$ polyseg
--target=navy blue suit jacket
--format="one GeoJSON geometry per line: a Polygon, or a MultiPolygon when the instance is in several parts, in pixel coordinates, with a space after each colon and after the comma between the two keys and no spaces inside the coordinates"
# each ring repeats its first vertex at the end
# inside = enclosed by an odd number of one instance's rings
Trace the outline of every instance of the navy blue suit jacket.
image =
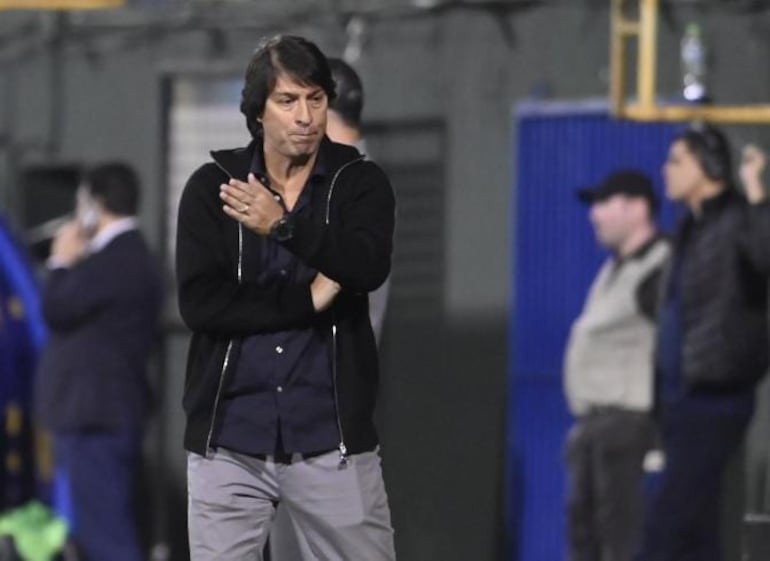
{"type": "Polygon", "coordinates": [[[158,331],[158,323],[162,301],[162,285],[160,268],[137,229],[116,236],[108,245],[71,268],[53,270],[44,288],[43,310],[51,335],[39,366],[37,381],[37,404],[38,416],[45,426],[57,432],[138,429],[146,412],[149,396],[146,368],[158,331]]]}

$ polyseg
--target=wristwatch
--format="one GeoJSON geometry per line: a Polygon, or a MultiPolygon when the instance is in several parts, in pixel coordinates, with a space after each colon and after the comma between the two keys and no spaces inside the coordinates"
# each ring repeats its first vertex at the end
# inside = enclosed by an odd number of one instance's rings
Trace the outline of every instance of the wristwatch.
{"type": "Polygon", "coordinates": [[[293,230],[294,232],[293,224],[287,215],[285,215],[276,222],[270,227],[270,236],[277,241],[282,242],[290,240],[293,236],[293,230]]]}

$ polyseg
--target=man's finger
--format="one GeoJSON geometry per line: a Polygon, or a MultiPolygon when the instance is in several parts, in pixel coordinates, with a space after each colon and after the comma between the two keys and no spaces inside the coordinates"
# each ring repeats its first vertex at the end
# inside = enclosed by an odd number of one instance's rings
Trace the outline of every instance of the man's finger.
{"type": "Polygon", "coordinates": [[[237,179],[233,178],[225,185],[231,189],[234,189],[242,192],[246,192],[246,193],[250,192],[254,189],[250,184],[237,179]]]}
{"type": "Polygon", "coordinates": [[[221,189],[220,188],[220,193],[232,198],[237,201],[247,201],[253,199],[254,195],[247,191],[238,187],[234,186],[227,185],[223,185],[221,189]]]}
{"type": "Polygon", "coordinates": [[[248,209],[250,205],[246,197],[241,194],[237,196],[226,190],[222,190],[220,193],[220,199],[224,201],[228,206],[240,212],[244,212],[248,209]]]}

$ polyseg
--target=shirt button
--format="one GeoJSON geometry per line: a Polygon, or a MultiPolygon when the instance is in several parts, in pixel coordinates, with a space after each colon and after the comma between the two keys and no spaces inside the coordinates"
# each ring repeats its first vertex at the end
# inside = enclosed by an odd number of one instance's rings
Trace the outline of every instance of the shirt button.
{"type": "Polygon", "coordinates": [[[287,274],[287,273],[286,269],[281,269],[280,271],[280,275],[282,276],[286,276],[287,274]]]}
{"type": "Polygon", "coordinates": [[[283,389],[282,386],[278,386],[276,389],[278,393],[282,393],[283,389]]]}
{"type": "Polygon", "coordinates": [[[282,354],[284,349],[283,348],[282,346],[277,346],[275,349],[278,354],[282,354]]]}

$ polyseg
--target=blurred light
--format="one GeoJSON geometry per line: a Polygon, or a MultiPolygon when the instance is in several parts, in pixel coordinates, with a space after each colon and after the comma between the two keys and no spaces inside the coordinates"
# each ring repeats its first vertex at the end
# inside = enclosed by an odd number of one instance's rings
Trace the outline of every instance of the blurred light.
{"type": "Polygon", "coordinates": [[[347,37],[347,42],[343,54],[343,60],[350,64],[356,63],[361,57],[365,41],[366,27],[366,22],[361,16],[353,16],[349,21],[345,30],[347,37]]]}

